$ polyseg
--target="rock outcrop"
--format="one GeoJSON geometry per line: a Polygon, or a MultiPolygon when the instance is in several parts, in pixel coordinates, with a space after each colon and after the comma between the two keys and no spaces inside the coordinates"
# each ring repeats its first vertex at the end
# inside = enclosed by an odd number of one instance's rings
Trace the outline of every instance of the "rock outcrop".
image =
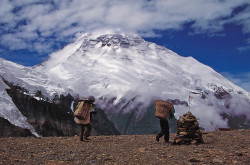
{"type": "MultiPolygon", "coordinates": [[[[24,94],[23,90],[19,90],[14,84],[10,85],[5,82],[11,88],[6,90],[9,95],[12,99],[13,102],[22,114],[26,117],[28,122],[34,127],[36,132],[40,135],[45,137],[48,136],[71,136],[78,135],[80,130],[79,125],[75,123],[72,110],[70,109],[71,105],[74,99],[69,93],[67,96],[61,95],[52,100],[37,99],[30,95],[24,94]]],[[[93,118],[93,123],[92,121],[93,129],[93,135],[115,135],[120,134],[114,126],[112,122],[108,120],[103,110],[97,108],[97,114],[93,118]]],[[[3,133],[2,134],[3,137],[14,135],[20,135],[13,129],[9,129],[6,124],[1,124],[1,130],[8,130],[9,134],[3,133]]],[[[25,135],[29,136],[29,134],[27,133],[21,135],[25,135]]]]}
{"type": "MultiPolygon", "coordinates": [[[[23,94],[23,93],[13,89],[14,88],[11,88],[7,90],[7,91],[9,95],[12,99],[14,103],[21,113],[26,117],[27,117],[27,122],[28,122],[35,128],[36,132],[42,136],[70,136],[74,135],[78,133],[77,125],[73,120],[72,112],[70,109],[70,105],[65,105],[65,101],[61,104],[59,103],[57,104],[41,100],[38,100],[29,95],[23,94]]],[[[68,98],[69,102],[74,100],[73,99],[72,97],[68,96],[68,98]]]]}
{"type": "Polygon", "coordinates": [[[0,128],[1,126],[0,133],[0,137],[21,137],[19,136],[24,137],[33,136],[31,132],[27,129],[24,129],[20,127],[13,125],[7,120],[1,117],[0,118],[0,128]]]}

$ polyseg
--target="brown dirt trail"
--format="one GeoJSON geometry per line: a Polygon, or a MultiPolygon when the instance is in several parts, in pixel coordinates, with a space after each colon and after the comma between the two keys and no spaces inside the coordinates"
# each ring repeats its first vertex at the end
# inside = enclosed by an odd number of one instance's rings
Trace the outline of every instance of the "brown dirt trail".
{"type": "MultiPolygon", "coordinates": [[[[163,139],[160,139],[160,142],[156,142],[155,135],[128,135],[106,136],[92,136],[90,142],[80,142],[78,136],[72,137],[48,137],[38,138],[30,137],[0,138],[0,164],[47,164],[51,165],[78,164],[160,164],[240,164],[250,164],[250,130],[234,130],[232,131],[219,131],[203,133],[204,144],[196,145],[175,145],[165,144],[163,139]]],[[[173,141],[173,135],[170,136],[170,141],[173,141]]]]}

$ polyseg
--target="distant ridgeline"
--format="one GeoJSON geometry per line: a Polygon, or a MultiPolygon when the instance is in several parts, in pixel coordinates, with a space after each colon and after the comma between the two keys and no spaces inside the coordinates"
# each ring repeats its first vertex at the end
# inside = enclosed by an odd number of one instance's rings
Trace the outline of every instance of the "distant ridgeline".
{"type": "MultiPolygon", "coordinates": [[[[42,136],[73,136],[79,133],[79,125],[76,124],[73,118],[73,113],[70,107],[73,101],[77,103],[78,100],[74,100],[74,99],[69,93],[67,96],[61,95],[55,95],[53,99],[44,98],[40,90],[36,92],[32,95],[28,94],[28,90],[7,81],[3,79],[4,83],[10,87],[10,89],[6,89],[7,93],[11,97],[13,102],[20,112],[27,118],[27,122],[32,125],[37,133],[42,136]]],[[[97,114],[93,116],[93,135],[109,135],[120,134],[116,129],[111,121],[109,121],[102,109],[96,109],[97,114]]],[[[0,131],[0,137],[17,136],[33,136],[28,129],[24,129],[13,125],[7,120],[1,117],[0,118],[0,124],[1,122],[0,131]]]]}

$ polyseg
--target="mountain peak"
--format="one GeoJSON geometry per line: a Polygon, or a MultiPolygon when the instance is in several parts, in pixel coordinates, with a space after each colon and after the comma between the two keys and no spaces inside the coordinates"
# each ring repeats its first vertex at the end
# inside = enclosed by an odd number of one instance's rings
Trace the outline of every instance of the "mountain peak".
{"type": "Polygon", "coordinates": [[[79,36],[77,40],[77,42],[83,41],[82,42],[82,47],[89,47],[94,46],[97,44],[101,47],[105,47],[105,46],[109,47],[113,50],[115,51],[115,50],[119,49],[119,47],[125,48],[129,48],[130,46],[134,46],[139,44],[143,42],[145,42],[139,35],[132,33],[125,33],[109,32],[103,33],[96,32],[92,33],[85,33],[79,36]]]}

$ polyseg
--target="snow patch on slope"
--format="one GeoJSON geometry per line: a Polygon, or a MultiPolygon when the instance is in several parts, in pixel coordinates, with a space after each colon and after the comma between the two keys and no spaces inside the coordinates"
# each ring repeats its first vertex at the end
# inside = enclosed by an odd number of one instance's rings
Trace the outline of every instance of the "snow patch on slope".
{"type": "Polygon", "coordinates": [[[35,131],[34,127],[30,125],[27,121],[27,118],[21,114],[21,113],[15,105],[12,100],[9,96],[6,91],[9,87],[5,84],[1,78],[0,79],[0,103],[1,101],[0,108],[0,116],[7,120],[12,124],[18,126],[22,128],[27,128],[31,133],[37,137],[41,136],[35,131]]]}
{"type": "Polygon", "coordinates": [[[14,82],[12,83],[17,84],[29,90],[30,93],[34,93],[38,90],[40,90],[44,96],[49,97],[51,97],[57,93],[62,93],[73,92],[69,89],[61,86],[60,81],[56,82],[49,78],[44,74],[30,67],[26,67],[0,58],[0,65],[1,67],[0,71],[0,75],[9,82],[14,82]]]}

